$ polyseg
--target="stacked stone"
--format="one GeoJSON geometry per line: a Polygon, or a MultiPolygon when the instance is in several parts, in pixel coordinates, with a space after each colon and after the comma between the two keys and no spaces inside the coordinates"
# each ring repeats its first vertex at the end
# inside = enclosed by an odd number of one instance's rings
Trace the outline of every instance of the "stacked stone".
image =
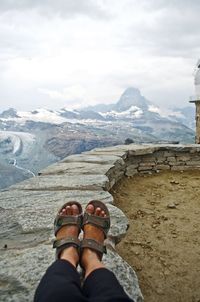
{"type": "Polygon", "coordinates": [[[163,170],[181,171],[192,170],[200,170],[200,148],[195,145],[189,146],[181,146],[177,147],[173,146],[169,146],[161,147],[159,151],[157,148],[152,146],[151,151],[146,148],[142,150],[136,150],[135,152],[131,150],[128,153],[128,158],[126,161],[126,165],[125,176],[133,176],[137,174],[148,174],[157,173],[163,170]],[[146,155],[142,153],[146,151],[146,155]]]}

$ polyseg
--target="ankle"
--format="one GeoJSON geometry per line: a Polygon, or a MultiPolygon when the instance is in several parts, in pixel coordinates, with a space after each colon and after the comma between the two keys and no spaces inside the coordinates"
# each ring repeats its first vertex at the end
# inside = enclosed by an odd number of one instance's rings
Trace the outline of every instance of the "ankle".
{"type": "Polygon", "coordinates": [[[90,267],[94,267],[95,266],[100,265],[102,264],[100,260],[98,255],[96,254],[98,253],[88,248],[84,248],[83,251],[81,259],[81,266],[86,270],[90,268],[90,267]]]}
{"type": "Polygon", "coordinates": [[[81,262],[81,266],[84,268],[85,272],[85,279],[94,271],[101,268],[105,268],[104,264],[100,261],[98,255],[92,250],[85,248],[82,255],[81,262]]]}
{"type": "Polygon", "coordinates": [[[69,262],[75,267],[77,267],[79,260],[79,255],[77,249],[78,248],[76,248],[72,246],[73,247],[69,247],[65,249],[61,252],[60,257],[61,260],[65,260],[69,262]]]}

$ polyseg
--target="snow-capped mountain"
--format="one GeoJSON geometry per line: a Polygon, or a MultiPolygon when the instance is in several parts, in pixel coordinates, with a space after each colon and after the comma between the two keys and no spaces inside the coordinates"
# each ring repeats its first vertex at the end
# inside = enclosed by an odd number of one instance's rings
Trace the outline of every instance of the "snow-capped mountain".
{"type": "Polygon", "coordinates": [[[142,96],[139,90],[135,88],[131,87],[131,88],[126,89],[116,104],[109,104],[107,105],[103,104],[99,104],[95,106],[90,106],[83,109],[86,113],[89,110],[97,113],[104,117],[107,121],[108,120],[130,119],[133,123],[138,121],[141,117],[142,120],[143,118],[148,119],[163,120],[163,119],[174,122],[178,122],[194,130],[195,126],[195,110],[194,106],[190,106],[183,108],[176,108],[169,109],[157,106],[142,96]]]}
{"type": "MultiPolygon", "coordinates": [[[[194,142],[194,131],[187,126],[194,126],[193,108],[187,109],[177,109],[172,110],[160,108],[142,96],[139,90],[134,88],[127,88],[117,103],[106,105],[102,104],[85,108],[78,110],[71,110],[64,108],[56,111],[42,108],[30,112],[20,111],[9,109],[0,114],[0,162],[3,166],[10,165],[15,168],[15,174],[22,171],[29,177],[36,173],[41,169],[50,164],[70,154],[77,153],[99,147],[123,144],[126,138],[130,138],[135,142],[150,142],[165,141],[194,142]]],[[[14,169],[7,169],[10,171],[14,169]]]]}
{"type": "Polygon", "coordinates": [[[12,108],[0,113],[0,119],[3,126],[10,122],[14,122],[23,125],[28,121],[55,124],[60,124],[68,122],[71,123],[77,123],[86,124],[91,122],[89,121],[117,121],[121,120],[135,122],[137,123],[139,119],[153,119],[162,121],[167,119],[169,121],[181,123],[193,129],[195,120],[194,117],[195,111],[194,107],[190,107],[169,109],[158,107],[141,95],[139,90],[135,88],[127,88],[116,104],[99,104],[95,106],[91,106],[77,110],[71,110],[64,108],[56,111],[40,108],[30,112],[17,111],[12,108]]]}

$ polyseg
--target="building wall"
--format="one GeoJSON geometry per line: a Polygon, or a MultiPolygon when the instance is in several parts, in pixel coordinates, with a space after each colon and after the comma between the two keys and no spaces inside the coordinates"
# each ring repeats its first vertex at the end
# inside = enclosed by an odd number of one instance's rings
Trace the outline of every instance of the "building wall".
{"type": "Polygon", "coordinates": [[[197,102],[196,103],[196,136],[195,140],[196,144],[200,144],[200,101],[199,101],[197,102]]]}
{"type": "Polygon", "coordinates": [[[197,72],[196,70],[194,85],[195,83],[195,93],[198,98],[196,98],[200,100],[200,59],[199,62],[197,64],[197,72]]]}

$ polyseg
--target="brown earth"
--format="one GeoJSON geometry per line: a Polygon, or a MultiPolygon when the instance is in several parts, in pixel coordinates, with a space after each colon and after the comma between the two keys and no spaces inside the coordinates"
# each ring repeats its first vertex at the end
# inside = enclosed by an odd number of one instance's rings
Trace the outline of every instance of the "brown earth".
{"type": "Polygon", "coordinates": [[[112,192],[117,206],[122,209],[129,219],[130,227],[125,238],[117,245],[117,249],[120,255],[133,267],[137,274],[142,292],[146,301],[151,302],[200,302],[200,172],[196,171],[182,172],[172,172],[168,171],[159,174],[144,176],[136,176],[132,178],[126,178],[116,185],[112,192]]]}

